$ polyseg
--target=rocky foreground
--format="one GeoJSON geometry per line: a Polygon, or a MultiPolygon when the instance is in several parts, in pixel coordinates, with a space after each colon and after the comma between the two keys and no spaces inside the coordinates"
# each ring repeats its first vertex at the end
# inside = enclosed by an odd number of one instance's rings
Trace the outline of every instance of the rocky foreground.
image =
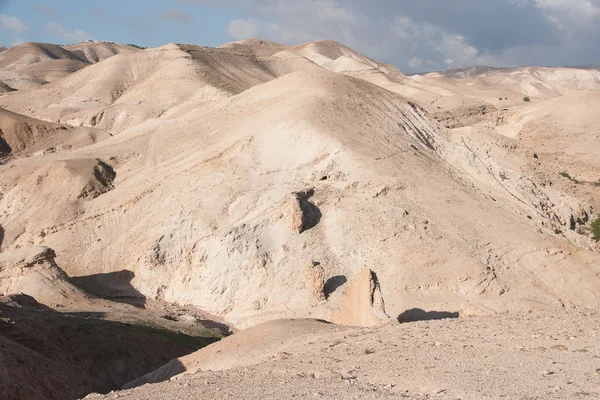
{"type": "MultiPolygon", "coordinates": [[[[567,399],[600,397],[600,317],[597,312],[565,312],[554,314],[534,312],[515,315],[501,314],[399,324],[395,323],[376,328],[349,328],[308,320],[288,320],[264,324],[233,336],[198,352],[196,362],[206,367],[194,373],[178,375],[163,383],[146,385],[122,392],[113,392],[105,396],[92,394],[85,398],[155,399],[242,398],[246,399],[293,398],[377,399],[381,398],[438,399],[567,399]],[[260,336],[265,339],[242,340],[260,336]],[[219,349],[211,354],[211,347],[219,349]]],[[[421,318],[437,318],[435,314],[421,314],[421,318]]]]}

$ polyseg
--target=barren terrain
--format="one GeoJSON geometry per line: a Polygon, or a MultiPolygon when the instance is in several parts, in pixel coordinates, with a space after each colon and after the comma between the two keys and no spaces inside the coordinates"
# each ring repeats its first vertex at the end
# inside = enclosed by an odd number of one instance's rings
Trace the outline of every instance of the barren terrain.
{"type": "Polygon", "coordinates": [[[69,398],[152,382],[172,381],[117,394],[132,398],[215,397],[288,397],[292,394],[329,397],[558,398],[600,395],[596,314],[600,305],[600,256],[592,225],[600,211],[599,137],[600,72],[595,69],[525,67],[509,69],[475,68],[411,76],[327,39],[293,46],[252,39],[213,48],[183,43],[145,49],[93,41],[70,46],[27,43],[0,52],[0,275],[2,356],[17,366],[21,358],[32,365],[16,375],[4,369],[0,386],[10,398],[69,398]],[[103,349],[104,341],[119,343],[114,362],[99,365],[74,387],[64,386],[103,349]],[[38,320],[50,343],[42,348],[14,328],[38,320]],[[110,335],[132,326],[151,326],[152,332],[133,330],[139,351],[110,335]],[[26,379],[45,364],[44,357],[57,364],[47,381],[26,379]],[[76,332],[86,321],[71,320],[73,314],[92,321],[87,339],[76,332]],[[239,331],[227,339],[192,353],[217,338],[239,331]],[[73,345],[64,352],[51,351],[63,341],[73,345]],[[157,350],[150,359],[143,348],[157,350]],[[54,326],[65,326],[63,337],[54,326]]]}

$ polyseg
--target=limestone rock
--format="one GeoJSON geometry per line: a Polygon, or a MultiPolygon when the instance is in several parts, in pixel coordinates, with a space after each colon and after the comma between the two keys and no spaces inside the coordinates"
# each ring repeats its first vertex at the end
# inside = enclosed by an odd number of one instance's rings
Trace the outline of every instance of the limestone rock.
{"type": "Polygon", "coordinates": [[[332,321],[338,324],[356,326],[370,327],[380,325],[386,322],[391,318],[386,314],[384,301],[376,274],[368,268],[364,267],[359,274],[349,282],[342,295],[342,305],[332,314],[332,321]]]}
{"type": "Polygon", "coordinates": [[[70,283],[69,278],[65,272],[57,266],[54,259],[56,255],[53,249],[43,246],[33,246],[33,247],[10,251],[6,251],[0,254],[0,294],[14,294],[23,293],[33,297],[42,304],[51,304],[78,301],[87,297],[85,293],[70,283]]]}
{"type": "Polygon", "coordinates": [[[325,292],[325,273],[323,268],[320,263],[314,262],[310,262],[305,268],[305,274],[307,282],[307,286],[309,290],[309,299],[311,307],[317,305],[326,299],[325,292]]]}
{"type": "Polygon", "coordinates": [[[463,304],[460,308],[459,313],[460,317],[483,316],[489,316],[495,314],[495,311],[481,304],[471,302],[467,300],[467,302],[463,304]]]}
{"type": "Polygon", "coordinates": [[[291,193],[288,197],[287,202],[291,231],[301,233],[316,226],[320,220],[321,216],[320,210],[312,203],[308,200],[315,194],[314,188],[311,188],[291,193]]]}

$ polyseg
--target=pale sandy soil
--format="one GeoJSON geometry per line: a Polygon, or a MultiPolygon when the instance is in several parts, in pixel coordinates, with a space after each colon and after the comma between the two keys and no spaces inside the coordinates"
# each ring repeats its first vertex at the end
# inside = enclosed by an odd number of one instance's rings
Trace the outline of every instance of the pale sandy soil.
{"type": "MultiPolygon", "coordinates": [[[[372,329],[323,326],[311,321],[283,321],[270,324],[279,324],[281,330],[279,339],[268,333],[262,343],[253,343],[246,348],[226,347],[235,337],[228,338],[213,346],[220,346],[221,351],[212,364],[192,375],[180,375],[165,383],[148,385],[106,396],[105,398],[142,399],[249,398],[334,398],[489,399],[561,399],[596,398],[600,396],[600,347],[598,342],[600,322],[597,312],[574,312],[509,314],[388,325],[372,329]],[[257,353],[262,351],[261,356],[253,361],[239,355],[245,351],[257,353]],[[232,351],[235,360],[224,369],[217,358],[228,360],[232,351]],[[300,325],[305,331],[298,333],[300,325]]],[[[273,327],[266,325],[254,328],[273,331],[273,327]]]]}

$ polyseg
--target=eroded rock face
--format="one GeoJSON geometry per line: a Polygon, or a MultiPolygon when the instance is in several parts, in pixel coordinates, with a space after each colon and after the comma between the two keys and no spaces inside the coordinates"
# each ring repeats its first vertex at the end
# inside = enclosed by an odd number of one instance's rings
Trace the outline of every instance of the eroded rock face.
{"type": "Polygon", "coordinates": [[[332,314],[332,322],[344,325],[369,327],[381,325],[389,321],[390,317],[386,314],[384,301],[376,274],[368,268],[364,267],[359,274],[349,282],[343,293],[341,306],[332,314]]]}
{"type": "Polygon", "coordinates": [[[87,297],[85,293],[70,283],[67,274],[57,266],[54,259],[56,255],[53,249],[43,246],[35,246],[31,247],[0,253],[0,293],[5,295],[22,293],[33,297],[40,302],[46,304],[62,304],[66,302],[73,302],[87,297]]]}
{"type": "Polygon", "coordinates": [[[98,158],[96,166],[94,165],[91,176],[79,195],[78,198],[89,199],[93,199],[115,188],[114,187],[113,182],[116,176],[116,173],[112,167],[98,158]]]}
{"type": "Polygon", "coordinates": [[[307,264],[305,268],[305,274],[307,282],[307,286],[309,290],[309,302],[311,306],[315,306],[326,300],[325,289],[325,273],[323,268],[318,262],[312,262],[307,264]]]}
{"type": "Polygon", "coordinates": [[[314,196],[315,192],[314,188],[310,188],[291,193],[288,197],[287,203],[291,230],[295,232],[301,233],[316,226],[319,222],[321,218],[321,213],[318,207],[308,200],[314,196]]]}

